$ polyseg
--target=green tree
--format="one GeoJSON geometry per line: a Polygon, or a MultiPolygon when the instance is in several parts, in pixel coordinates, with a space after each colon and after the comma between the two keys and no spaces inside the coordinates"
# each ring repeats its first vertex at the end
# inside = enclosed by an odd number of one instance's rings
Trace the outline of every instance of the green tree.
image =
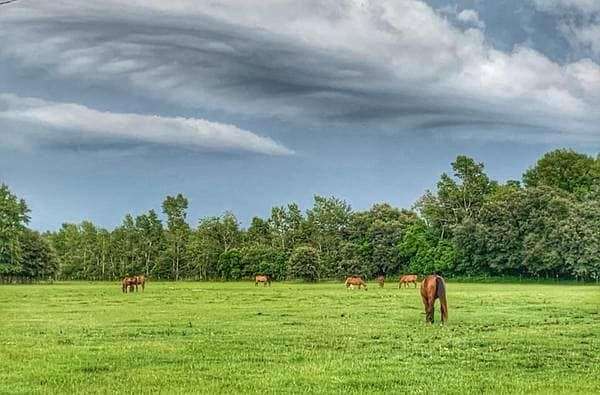
{"type": "Polygon", "coordinates": [[[37,232],[27,229],[23,233],[21,238],[22,262],[19,275],[23,277],[36,280],[54,278],[58,268],[58,262],[49,242],[37,232]]]}
{"type": "Polygon", "coordinates": [[[247,246],[242,249],[242,258],[243,276],[250,278],[257,274],[264,274],[269,275],[276,280],[281,280],[285,279],[288,272],[287,262],[288,258],[288,254],[280,249],[269,246],[252,244],[247,246]]]}
{"type": "Polygon", "coordinates": [[[484,163],[477,163],[471,158],[464,156],[458,156],[452,166],[454,173],[454,179],[444,173],[437,185],[437,194],[427,192],[417,204],[417,208],[429,224],[438,231],[442,239],[451,237],[453,228],[465,220],[477,221],[484,203],[488,195],[494,191],[497,186],[496,181],[491,181],[484,171],[484,163]]]}
{"type": "Polygon", "coordinates": [[[319,196],[314,196],[314,206],[307,213],[307,230],[310,237],[310,243],[317,249],[322,265],[322,276],[329,277],[335,276],[334,268],[339,260],[343,258],[340,253],[340,248],[345,239],[348,235],[350,220],[352,211],[350,205],[344,201],[333,197],[328,198],[319,196]]]}
{"type": "Polygon", "coordinates": [[[16,197],[5,184],[0,184],[0,276],[10,276],[15,275],[19,272],[22,255],[20,240],[24,232],[29,221],[29,210],[24,200],[16,197]]]}
{"type": "Polygon", "coordinates": [[[149,276],[157,271],[160,260],[160,256],[166,242],[163,225],[158,216],[154,210],[150,210],[147,214],[143,214],[135,218],[135,223],[139,236],[139,241],[142,253],[142,259],[145,276],[149,276]]]}
{"type": "Polygon", "coordinates": [[[163,211],[167,218],[166,244],[165,257],[171,264],[171,278],[179,281],[181,274],[181,270],[185,263],[186,253],[186,246],[190,233],[190,228],[186,221],[188,204],[188,200],[181,193],[174,197],[167,196],[162,205],[163,211]]]}
{"type": "Polygon", "coordinates": [[[306,236],[304,230],[305,221],[297,204],[292,203],[285,207],[273,207],[271,213],[268,223],[270,229],[272,245],[283,251],[290,251],[298,244],[306,241],[306,236]]]}
{"type": "Polygon", "coordinates": [[[319,278],[319,268],[320,264],[318,251],[314,248],[309,246],[301,246],[296,248],[290,256],[288,265],[290,277],[302,279],[306,281],[313,282],[317,281],[319,278]]]}
{"type": "Polygon", "coordinates": [[[543,157],[537,161],[536,165],[528,170],[523,175],[523,180],[526,187],[532,187],[545,186],[558,189],[575,194],[581,197],[585,196],[595,189],[600,183],[600,173],[597,160],[587,155],[578,153],[572,150],[566,149],[559,149],[546,153],[543,157]]]}
{"type": "Polygon", "coordinates": [[[190,258],[191,271],[200,278],[220,277],[218,266],[219,266],[219,258],[223,253],[235,248],[240,247],[243,236],[239,223],[235,216],[231,213],[227,212],[222,217],[207,217],[200,220],[197,230],[192,234],[190,242],[188,246],[188,255],[190,258]]]}
{"type": "Polygon", "coordinates": [[[229,249],[221,253],[218,259],[218,263],[217,267],[218,273],[221,279],[226,280],[238,280],[242,278],[242,256],[239,250],[235,249],[229,249]]]}

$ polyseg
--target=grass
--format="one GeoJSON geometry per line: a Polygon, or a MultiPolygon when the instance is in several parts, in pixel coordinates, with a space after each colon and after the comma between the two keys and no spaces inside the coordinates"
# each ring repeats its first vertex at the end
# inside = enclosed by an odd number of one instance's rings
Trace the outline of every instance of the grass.
{"type": "Polygon", "coordinates": [[[340,283],[305,284],[275,282],[271,288],[256,287],[251,283],[149,283],[145,293],[122,294],[118,284],[73,282],[45,285],[0,286],[0,393],[245,393],[250,392],[393,393],[600,393],[600,286],[447,283],[450,318],[449,325],[425,325],[418,289],[396,289],[392,283],[380,290],[372,283],[369,291],[347,290],[340,283]]]}

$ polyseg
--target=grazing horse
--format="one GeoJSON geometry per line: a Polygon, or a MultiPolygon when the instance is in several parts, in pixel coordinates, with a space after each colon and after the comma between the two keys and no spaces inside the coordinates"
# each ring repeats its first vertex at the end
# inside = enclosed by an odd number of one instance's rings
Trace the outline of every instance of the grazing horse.
{"type": "Polygon", "coordinates": [[[255,278],[255,286],[259,285],[257,284],[262,282],[263,286],[271,286],[271,277],[267,275],[256,275],[255,278]]]}
{"type": "Polygon", "coordinates": [[[399,283],[398,288],[400,288],[403,286],[401,285],[406,285],[407,288],[409,284],[409,283],[413,283],[415,285],[415,289],[417,286],[417,282],[418,280],[417,275],[402,275],[399,280],[399,283]]]}
{"type": "Polygon", "coordinates": [[[377,282],[382,289],[384,287],[385,277],[384,275],[379,275],[376,279],[377,282]]]}
{"type": "Polygon", "coordinates": [[[346,288],[348,288],[356,286],[360,289],[362,286],[366,291],[367,289],[367,285],[363,279],[359,276],[351,276],[346,278],[345,284],[346,288]]]}
{"type": "Polygon", "coordinates": [[[442,325],[448,318],[448,311],[445,288],[445,283],[442,277],[437,275],[430,275],[424,279],[421,285],[421,294],[426,314],[426,322],[430,323],[434,323],[434,315],[435,299],[440,299],[440,308],[442,325]]]}

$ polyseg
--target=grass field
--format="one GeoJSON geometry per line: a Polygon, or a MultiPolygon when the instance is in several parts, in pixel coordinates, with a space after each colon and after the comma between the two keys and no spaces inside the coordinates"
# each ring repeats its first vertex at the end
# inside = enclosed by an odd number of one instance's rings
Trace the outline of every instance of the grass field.
{"type": "Polygon", "coordinates": [[[317,284],[274,283],[272,288],[255,287],[252,283],[181,283],[149,283],[145,293],[122,294],[117,283],[67,283],[0,287],[0,393],[133,393],[243,393],[247,392],[398,393],[600,393],[600,287],[568,285],[477,284],[447,283],[450,324],[426,326],[417,289],[397,289],[391,284],[380,290],[372,283],[368,291],[346,290],[342,284],[327,283],[317,284]]]}

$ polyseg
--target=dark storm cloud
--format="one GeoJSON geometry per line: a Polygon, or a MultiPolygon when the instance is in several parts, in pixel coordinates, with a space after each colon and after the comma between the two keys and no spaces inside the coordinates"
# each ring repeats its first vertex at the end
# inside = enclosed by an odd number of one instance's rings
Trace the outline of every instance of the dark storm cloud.
{"type": "MultiPolygon", "coordinates": [[[[187,107],[266,119],[273,117],[301,124],[323,125],[357,123],[367,123],[396,128],[433,128],[447,125],[545,126],[548,130],[563,131],[574,128],[597,134],[596,118],[590,117],[588,109],[598,104],[599,99],[592,91],[600,82],[598,65],[594,63],[559,65],[537,52],[522,47],[508,54],[488,46],[478,29],[455,28],[423,3],[407,0],[395,5],[385,2],[364,10],[349,1],[315,15],[298,6],[298,29],[290,29],[280,17],[281,10],[262,12],[256,22],[248,23],[242,13],[222,13],[209,7],[198,12],[195,6],[171,12],[156,13],[155,4],[121,13],[111,2],[97,11],[68,9],[52,10],[30,16],[25,12],[7,16],[0,37],[5,44],[0,51],[2,57],[26,66],[46,68],[56,78],[80,79],[143,92],[156,98],[187,107]]],[[[455,17],[467,25],[485,26],[475,11],[463,10],[455,17]]]]}

